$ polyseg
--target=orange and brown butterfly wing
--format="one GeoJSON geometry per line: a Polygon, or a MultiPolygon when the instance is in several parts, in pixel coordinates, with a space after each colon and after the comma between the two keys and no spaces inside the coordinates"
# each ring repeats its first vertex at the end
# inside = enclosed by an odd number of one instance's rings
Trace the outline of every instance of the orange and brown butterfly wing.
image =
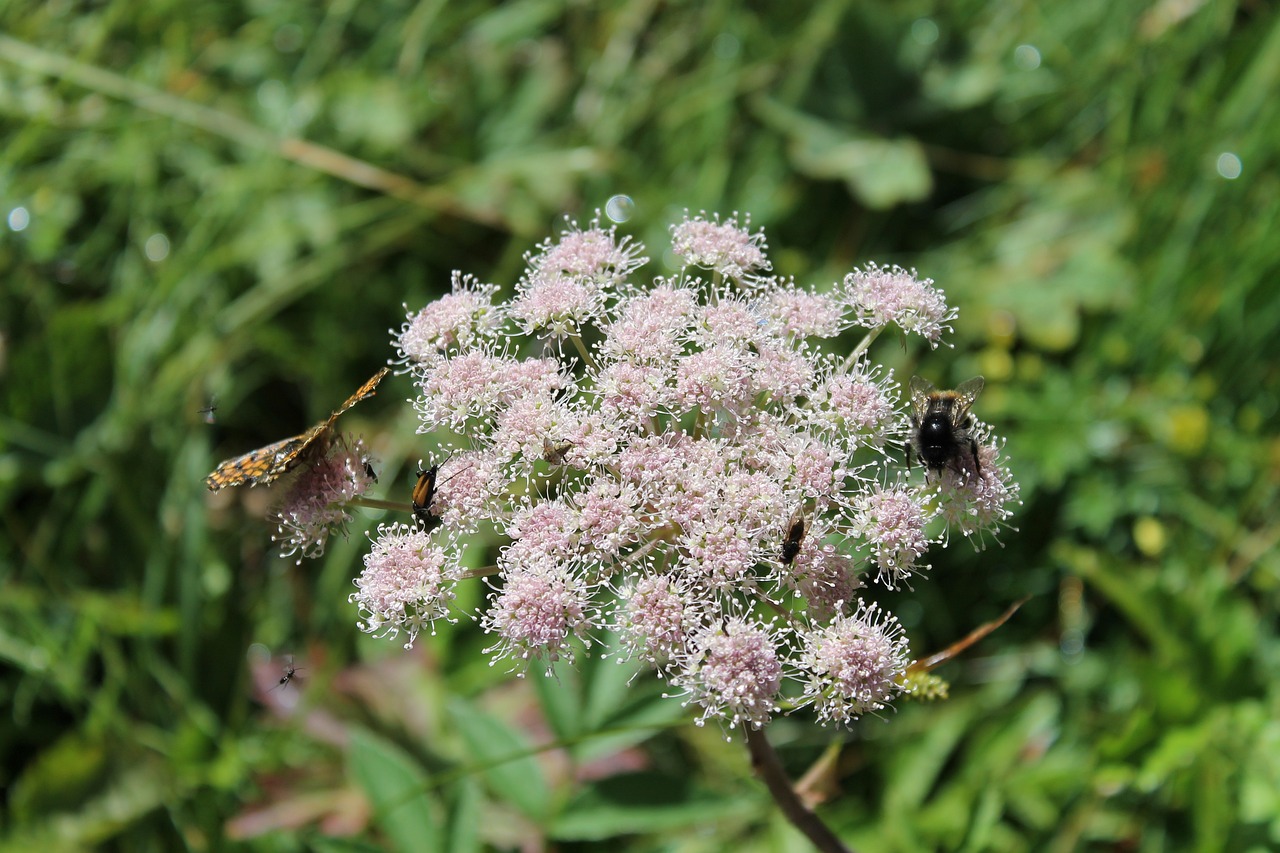
{"type": "Polygon", "coordinates": [[[390,370],[385,366],[367,381],[327,418],[300,435],[285,439],[223,462],[206,478],[205,483],[212,492],[228,486],[268,484],[295,467],[317,440],[324,436],[340,415],[361,401],[375,394],[377,387],[390,370]]]}
{"type": "Polygon", "coordinates": [[[325,427],[331,426],[338,417],[358,403],[374,395],[379,384],[390,371],[390,367],[383,367],[350,396],[342,405],[331,414],[325,423],[325,427]]]}
{"type": "Polygon", "coordinates": [[[312,445],[327,433],[339,416],[363,400],[374,395],[379,384],[390,371],[388,367],[384,367],[368,380],[325,420],[316,425],[299,437],[300,442],[296,450],[285,459],[269,473],[269,478],[262,482],[269,482],[285,473],[297,464],[312,445]]]}
{"type": "Polygon", "coordinates": [[[282,440],[242,455],[223,461],[204,481],[210,491],[217,491],[224,487],[250,484],[268,483],[277,478],[299,455],[303,441],[311,432],[282,440]]]}

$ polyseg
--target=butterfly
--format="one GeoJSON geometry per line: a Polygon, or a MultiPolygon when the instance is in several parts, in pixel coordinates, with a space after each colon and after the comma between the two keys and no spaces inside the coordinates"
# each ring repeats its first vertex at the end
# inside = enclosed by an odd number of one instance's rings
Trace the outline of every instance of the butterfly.
{"type": "Polygon", "coordinates": [[[328,431],[339,416],[359,402],[375,394],[377,386],[391,370],[383,367],[325,419],[300,435],[285,439],[222,462],[205,479],[206,486],[213,492],[229,486],[267,484],[293,469],[328,431]]]}

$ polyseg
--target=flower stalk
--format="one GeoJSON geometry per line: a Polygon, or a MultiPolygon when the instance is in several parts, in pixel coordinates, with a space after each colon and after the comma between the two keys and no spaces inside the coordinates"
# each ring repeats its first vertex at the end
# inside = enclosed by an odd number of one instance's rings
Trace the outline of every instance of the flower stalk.
{"type": "Polygon", "coordinates": [[[776,752],[768,740],[763,730],[758,730],[750,726],[744,726],[742,730],[750,756],[753,769],[764,782],[771,796],[785,817],[822,853],[857,853],[853,849],[844,844],[819,817],[803,803],[786,773],[776,752]]]}

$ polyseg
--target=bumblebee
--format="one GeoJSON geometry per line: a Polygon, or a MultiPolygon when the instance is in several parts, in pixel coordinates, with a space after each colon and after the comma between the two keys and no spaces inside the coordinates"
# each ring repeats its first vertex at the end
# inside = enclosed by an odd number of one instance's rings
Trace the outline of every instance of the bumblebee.
{"type": "Polygon", "coordinates": [[[907,464],[910,471],[913,449],[928,470],[941,471],[949,467],[958,472],[964,470],[966,450],[975,473],[980,473],[977,441],[973,432],[974,422],[970,409],[984,387],[984,378],[979,376],[963,382],[953,390],[939,390],[930,382],[918,376],[913,376],[910,383],[912,410],[911,421],[912,433],[907,449],[907,464]]]}

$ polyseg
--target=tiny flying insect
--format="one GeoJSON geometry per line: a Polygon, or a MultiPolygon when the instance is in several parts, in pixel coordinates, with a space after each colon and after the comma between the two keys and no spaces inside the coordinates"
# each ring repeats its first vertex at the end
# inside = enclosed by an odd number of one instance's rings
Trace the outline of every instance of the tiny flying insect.
{"type": "Polygon", "coordinates": [[[302,668],[295,666],[292,656],[290,656],[287,661],[282,673],[276,684],[272,689],[273,691],[282,688],[292,680],[302,668]]]}
{"type": "Polygon", "coordinates": [[[198,414],[203,415],[204,421],[208,424],[212,424],[216,423],[216,414],[217,408],[216,397],[212,397],[208,406],[198,410],[198,414]]]}
{"type": "Polygon", "coordinates": [[[804,502],[792,514],[787,524],[785,534],[780,549],[780,558],[783,565],[791,565],[799,553],[804,537],[808,530],[808,520],[806,516],[804,502]]]}
{"type": "Polygon", "coordinates": [[[964,466],[964,453],[967,449],[975,474],[980,473],[977,441],[973,431],[974,421],[970,409],[984,387],[984,379],[980,376],[965,381],[952,390],[938,390],[931,382],[914,375],[910,381],[912,412],[911,418],[912,434],[907,449],[907,463],[910,470],[913,449],[928,470],[941,471],[949,467],[959,472],[964,466]]]}

